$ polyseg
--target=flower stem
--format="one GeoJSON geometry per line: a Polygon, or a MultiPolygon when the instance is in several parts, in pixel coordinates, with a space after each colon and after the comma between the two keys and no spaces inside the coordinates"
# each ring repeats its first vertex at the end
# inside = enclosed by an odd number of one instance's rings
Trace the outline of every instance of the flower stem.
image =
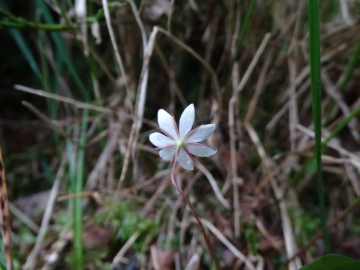
{"type": "Polygon", "coordinates": [[[180,188],[177,184],[174,177],[174,173],[176,165],[176,162],[174,162],[171,172],[171,179],[172,183],[176,189],[180,194],[182,197],[186,202],[190,208],[197,222],[204,237],[207,246],[210,252],[210,254],[215,264],[217,270],[221,270],[221,268],[218,260],[216,256],[211,243],[207,235],[203,225],[198,214],[195,209],[195,208],[192,204],[189,199],[180,188]]]}

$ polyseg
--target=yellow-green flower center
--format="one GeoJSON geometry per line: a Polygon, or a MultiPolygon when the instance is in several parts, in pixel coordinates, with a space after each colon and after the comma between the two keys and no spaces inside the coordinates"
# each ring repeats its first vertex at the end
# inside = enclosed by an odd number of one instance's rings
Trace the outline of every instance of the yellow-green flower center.
{"type": "Polygon", "coordinates": [[[182,148],[185,147],[185,140],[181,139],[176,139],[175,143],[176,141],[176,145],[178,148],[182,148]]]}

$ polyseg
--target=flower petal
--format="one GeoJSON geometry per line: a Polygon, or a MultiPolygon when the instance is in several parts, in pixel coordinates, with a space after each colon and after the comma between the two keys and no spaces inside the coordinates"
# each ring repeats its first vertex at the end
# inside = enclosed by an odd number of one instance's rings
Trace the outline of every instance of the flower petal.
{"type": "Polygon", "coordinates": [[[161,129],[167,133],[175,139],[176,137],[177,139],[177,129],[175,125],[175,122],[172,116],[164,110],[162,109],[161,108],[158,112],[158,123],[161,129]]]}
{"type": "Polygon", "coordinates": [[[161,158],[167,161],[171,161],[175,153],[176,149],[177,148],[174,147],[170,148],[166,148],[159,151],[159,154],[161,158]]]}
{"type": "Polygon", "coordinates": [[[194,145],[188,144],[187,146],[186,144],[186,149],[192,154],[196,156],[203,157],[208,157],[214,155],[217,151],[218,150],[214,150],[207,146],[199,145],[194,145]]]}
{"type": "Polygon", "coordinates": [[[194,168],[193,162],[187,153],[182,149],[179,150],[178,159],[180,166],[187,170],[193,170],[194,168]]]}
{"type": "Polygon", "coordinates": [[[200,142],[205,140],[212,134],[215,129],[216,125],[214,124],[209,124],[205,125],[202,125],[192,134],[187,138],[186,137],[186,141],[187,143],[192,142],[200,142]]]}
{"type": "Polygon", "coordinates": [[[154,144],[157,147],[161,148],[164,147],[172,145],[174,145],[174,140],[160,133],[156,132],[151,134],[150,133],[149,139],[153,145],[154,144]]]}
{"type": "Polygon", "coordinates": [[[179,125],[179,130],[181,139],[182,137],[183,139],[186,135],[191,129],[194,123],[195,115],[195,111],[194,106],[195,105],[191,104],[187,107],[186,107],[182,114],[180,118],[179,125]]]}

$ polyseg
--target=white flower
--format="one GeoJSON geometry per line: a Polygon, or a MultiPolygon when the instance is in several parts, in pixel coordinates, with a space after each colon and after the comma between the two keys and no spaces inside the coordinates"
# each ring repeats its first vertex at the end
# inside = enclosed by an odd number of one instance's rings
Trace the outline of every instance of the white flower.
{"type": "Polygon", "coordinates": [[[206,140],[213,132],[215,128],[215,124],[200,125],[191,131],[194,122],[195,114],[194,104],[190,104],[181,115],[179,124],[180,126],[179,130],[174,118],[162,108],[158,112],[158,122],[160,129],[165,135],[158,132],[150,134],[149,138],[152,143],[153,144],[160,149],[159,155],[163,159],[174,163],[178,160],[180,165],[187,170],[193,170],[194,168],[193,162],[196,162],[192,155],[203,157],[208,157],[213,155],[218,152],[199,142],[206,140]]]}

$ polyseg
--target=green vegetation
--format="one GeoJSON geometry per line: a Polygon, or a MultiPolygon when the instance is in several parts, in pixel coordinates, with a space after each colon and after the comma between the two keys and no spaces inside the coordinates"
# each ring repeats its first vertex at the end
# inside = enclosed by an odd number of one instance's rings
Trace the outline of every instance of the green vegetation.
{"type": "MultiPolygon", "coordinates": [[[[218,152],[208,159],[195,158],[199,163],[192,172],[176,167],[173,179],[190,200],[203,222],[215,254],[224,270],[245,267],[249,269],[302,269],[339,269],[342,265],[357,266],[360,254],[356,244],[359,240],[358,209],[360,202],[360,180],[359,79],[360,38],[358,28],[360,4],[355,1],[281,0],[265,1],[194,1],[182,0],[132,1],[83,1],[88,5],[80,6],[81,1],[8,1],[0,0],[0,60],[0,144],[3,151],[12,217],[14,266],[25,269],[120,269],[125,265],[142,269],[183,269],[215,269],[204,239],[189,207],[171,183],[170,172],[171,163],[161,159],[149,141],[149,134],[158,129],[157,114],[160,108],[172,113],[177,121],[186,106],[193,103],[196,109],[195,125],[216,123],[216,130],[205,143],[218,152]]],[[[0,268],[5,269],[6,256],[0,256],[0,268]]]]}

